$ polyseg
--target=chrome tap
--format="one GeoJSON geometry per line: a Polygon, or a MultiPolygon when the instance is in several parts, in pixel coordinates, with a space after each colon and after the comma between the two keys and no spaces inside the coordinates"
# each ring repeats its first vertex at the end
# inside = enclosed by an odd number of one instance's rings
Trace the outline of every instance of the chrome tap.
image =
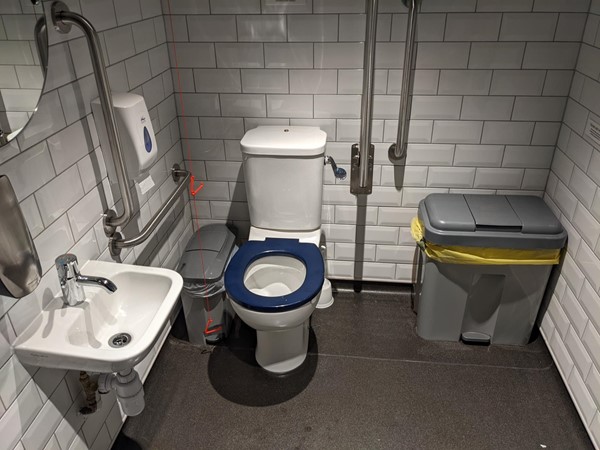
{"type": "Polygon", "coordinates": [[[63,254],[56,258],[55,262],[63,295],[63,301],[66,306],[75,306],[81,303],[85,300],[85,295],[82,284],[87,284],[101,286],[111,293],[117,291],[117,286],[110,280],[106,278],[93,276],[88,276],[80,274],[78,267],[78,262],[77,257],[73,254],[63,254]]]}

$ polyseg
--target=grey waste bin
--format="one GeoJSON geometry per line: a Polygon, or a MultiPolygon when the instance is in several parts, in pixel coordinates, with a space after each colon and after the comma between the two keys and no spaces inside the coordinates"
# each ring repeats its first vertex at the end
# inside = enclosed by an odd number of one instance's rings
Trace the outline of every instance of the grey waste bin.
{"type": "Polygon", "coordinates": [[[226,295],[223,277],[227,264],[237,249],[235,245],[235,235],[223,224],[211,224],[200,228],[191,238],[182,257],[178,271],[184,279],[184,283],[181,295],[183,309],[190,342],[199,345],[215,343],[227,336],[228,329],[234,314],[226,295]]]}
{"type": "Polygon", "coordinates": [[[516,251],[498,253],[511,256],[500,261],[513,261],[506,264],[471,263],[467,264],[443,262],[443,258],[426,255],[423,245],[420,254],[420,263],[415,292],[415,307],[417,311],[417,332],[423,339],[521,345],[528,343],[554,262],[544,262],[543,258],[533,263],[530,258],[547,250],[558,250],[564,247],[567,235],[561,224],[541,198],[530,196],[515,196],[431,194],[419,204],[418,215],[422,227],[424,245],[432,244],[438,248],[486,249],[492,256],[497,249],[511,249],[516,251]]]}

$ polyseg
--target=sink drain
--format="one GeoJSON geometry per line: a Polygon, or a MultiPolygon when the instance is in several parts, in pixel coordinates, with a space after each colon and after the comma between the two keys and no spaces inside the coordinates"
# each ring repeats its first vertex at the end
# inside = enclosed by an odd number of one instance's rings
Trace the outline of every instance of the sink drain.
{"type": "Polygon", "coordinates": [[[109,339],[109,343],[110,347],[116,348],[120,348],[125,346],[131,342],[131,335],[127,333],[119,333],[114,335],[109,339]]]}

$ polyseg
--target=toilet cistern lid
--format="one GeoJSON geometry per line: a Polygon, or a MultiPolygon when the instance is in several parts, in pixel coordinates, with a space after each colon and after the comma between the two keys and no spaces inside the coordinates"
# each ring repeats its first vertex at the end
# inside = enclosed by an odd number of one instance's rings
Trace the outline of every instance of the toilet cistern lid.
{"type": "Polygon", "coordinates": [[[302,126],[260,126],[247,132],[242,139],[240,143],[243,153],[254,155],[308,156],[314,156],[324,154],[327,134],[318,127],[302,126]]]}

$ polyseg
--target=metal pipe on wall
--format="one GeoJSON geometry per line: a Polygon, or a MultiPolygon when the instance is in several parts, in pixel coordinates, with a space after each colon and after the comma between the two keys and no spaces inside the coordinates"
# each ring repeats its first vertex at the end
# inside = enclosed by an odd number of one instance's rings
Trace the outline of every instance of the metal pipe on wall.
{"type": "Polygon", "coordinates": [[[360,142],[352,146],[351,185],[351,194],[370,194],[372,190],[372,180],[374,147],[371,143],[371,134],[373,103],[373,94],[377,21],[378,0],[370,0],[367,4],[367,19],[364,48],[363,77],[361,108],[360,142]]]}
{"type": "Polygon", "coordinates": [[[396,142],[389,147],[388,154],[390,160],[394,162],[405,158],[407,150],[413,91],[413,76],[414,58],[416,54],[416,47],[415,43],[416,35],[418,7],[418,0],[403,0],[403,2],[408,9],[408,15],[403,72],[397,137],[396,142]]]}

